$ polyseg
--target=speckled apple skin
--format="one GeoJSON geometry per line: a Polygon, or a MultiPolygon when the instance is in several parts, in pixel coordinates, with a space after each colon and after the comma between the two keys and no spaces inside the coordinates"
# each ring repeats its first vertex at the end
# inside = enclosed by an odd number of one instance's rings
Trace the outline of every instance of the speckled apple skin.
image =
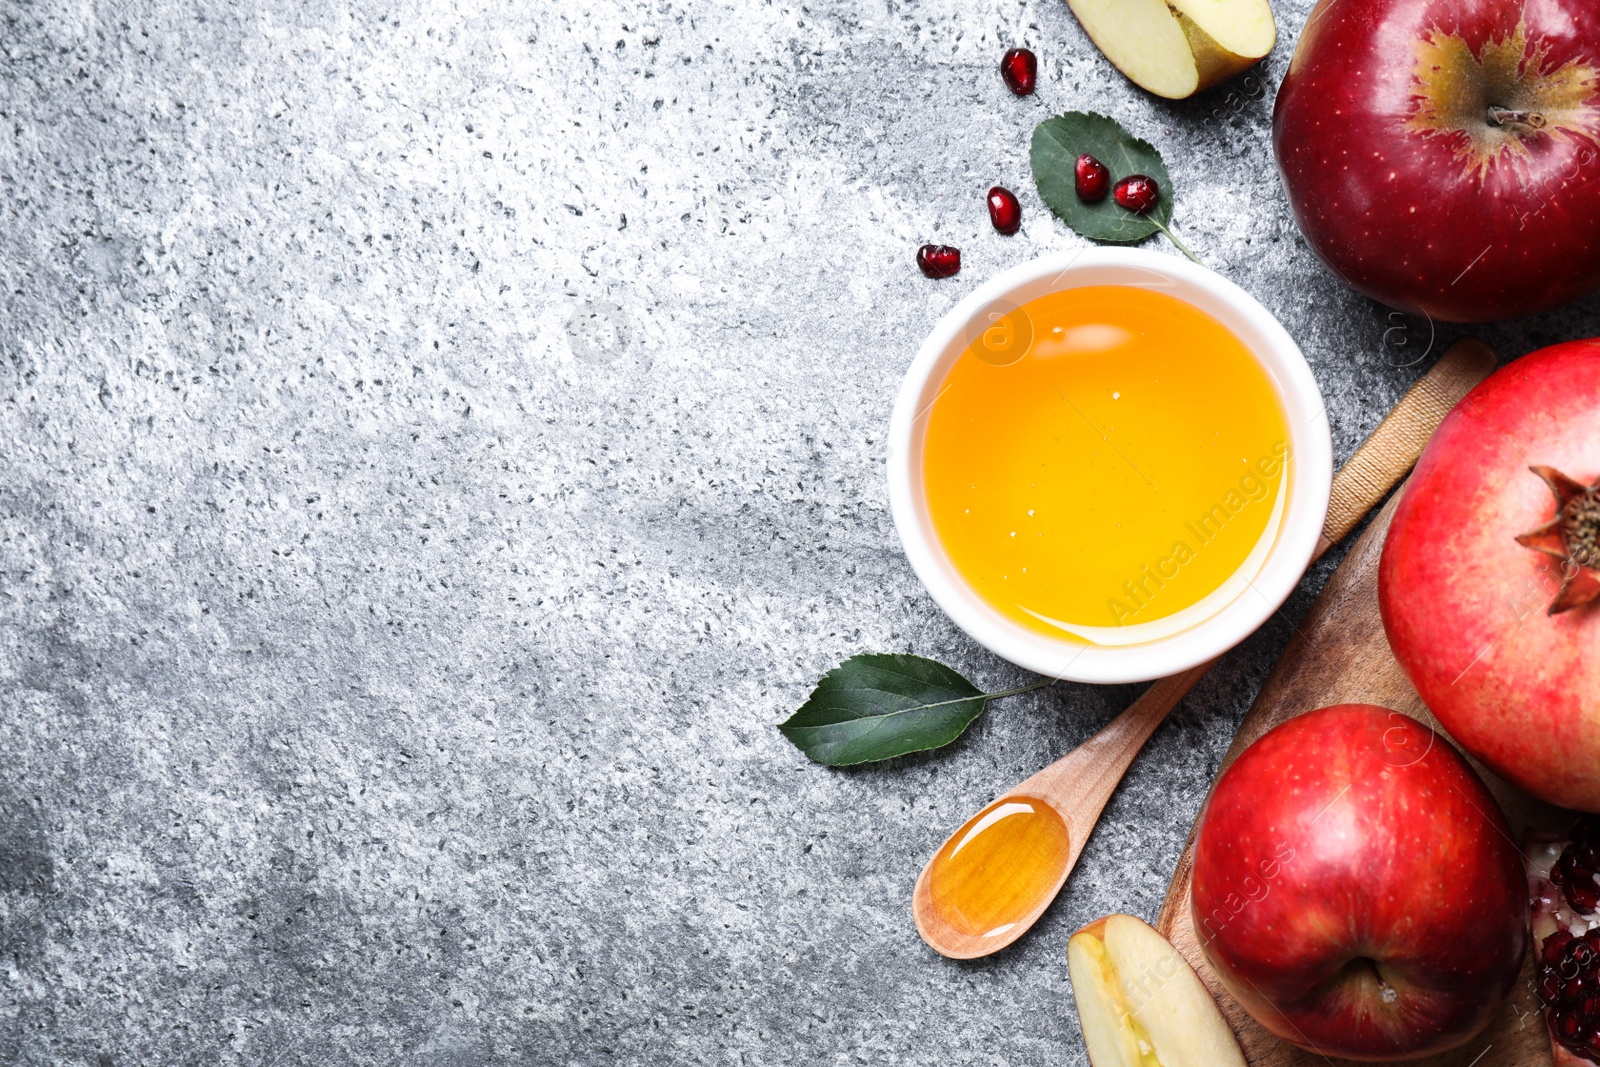
{"type": "Polygon", "coordinates": [[[1552,617],[1545,612],[1561,585],[1561,561],[1523,547],[1514,538],[1548,521],[1555,513],[1554,496],[1529,465],[1549,465],[1588,485],[1600,474],[1600,340],[1587,340],[1548,347],[1505,366],[1476,388],[1447,416],[1420,459],[1393,519],[1380,562],[1379,605],[1392,651],[1427,705],[1457,742],[1502,776],[1540,798],[1565,807],[1600,812],[1600,606],[1589,604],[1552,617]]]}
{"type": "MultiPolygon", "coordinates": [[[[1561,0],[1527,5],[1517,0],[1322,0],[1310,15],[1277,98],[1273,130],[1275,151],[1294,215],[1312,247],[1338,276],[1377,301],[1446,321],[1481,322],[1536,313],[1576,299],[1600,286],[1600,155],[1593,136],[1553,136],[1548,131],[1526,140],[1527,154],[1495,162],[1483,175],[1456,156],[1467,137],[1407,129],[1418,107],[1415,51],[1418,42],[1435,30],[1462,37],[1476,56],[1488,42],[1504,40],[1525,23],[1529,50],[1542,49],[1547,71],[1573,61],[1600,67],[1600,7],[1589,0],[1561,0]]],[[[1592,97],[1583,109],[1600,107],[1592,97]]]]}
{"type": "Polygon", "coordinates": [[[1528,900],[1522,862],[1500,810],[1478,777],[1444,738],[1406,716],[1370,705],[1342,705],[1307,713],[1279,726],[1251,745],[1222,775],[1202,815],[1195,848],[1192,914],[1203,952],[1231,993],[1259,1023],[1286,1041],[1328,1056],[1373,1060],[1426,1055],[1458,1047],[1484,1028],[1514,984],[1527,946],[1528,900]],[[1372,961],[1394,995],[1388,1000],[1363,959],[1372,961]]]}

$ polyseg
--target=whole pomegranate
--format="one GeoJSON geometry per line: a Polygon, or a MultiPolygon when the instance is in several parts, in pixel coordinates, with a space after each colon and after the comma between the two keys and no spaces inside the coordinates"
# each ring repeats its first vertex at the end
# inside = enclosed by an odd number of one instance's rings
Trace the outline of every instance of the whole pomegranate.
{"type": "Polygon", "coordinates": [[[1600,813],[1600,474],[1600,338],[1544,348],[1501,369],[1473,390],[1445,419],[1424,452],[1404,492],[1382,551],[1378,600],[1391,649],[1426,704],[1461,746],[1529,793],[1564,807],[1600,813]]]}

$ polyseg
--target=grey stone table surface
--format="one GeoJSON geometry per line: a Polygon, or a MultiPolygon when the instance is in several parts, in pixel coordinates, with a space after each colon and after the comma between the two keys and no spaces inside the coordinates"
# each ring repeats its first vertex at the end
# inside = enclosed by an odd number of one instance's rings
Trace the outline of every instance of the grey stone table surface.
{"type": "MultiPolygon", "coordinates": [[[[1336,452],[1343,458],[1457,329],[1394,319],[1329,276],[1295,232],[1270,158],[1270,104],[1309,0],[1279,3],[1280,47],[1255,76],[1177,105],[1141,94],[1100,57],[1059,0],[586,0],[560,5],[402,0],[0,0],[0,1064],[1084,1064],[1063,958],[1069,931],[1110,910],[1152,916],[1221,753],[1328,564],[1188,698],[1131,770],[1061,899],[1030,936],[994,959],[957,965],[927,950],[907,917],[913,877],[942,836],[990,797],[1090,735],[1138,692],[1065,685],[997,705],[951,749],[850,772],[811,766],[774,729],[824,671],[855,650],[917,651],[997,688],[1025,677],[963,636],[930,602],[902,557],[887,509],[883,440],[896,383],[933,320],[985,277],[1030,257],[1083,243],[1043,210],[1026,168],[1032,125],[1066,107],[1112,113],[1164,151],[1179,190],[1175,225],[1204,259],[1264,301],[1303,346],[1326,395],[1336,452]],[[1042,57],[1039,94],[1013,99],[995,71],[1001,50],[1022,42],[1042,57]],[[990,230],[981,197],[997,181],[1021,194],[1026,225],[1010,239],[990,230]],[[924,280],[911,256],[928,239],[960,245],[966,268],[952,281],[924,280]]],[[[1553,315],[1478,331],[1505,355],[1600,330],[1593,299],[1553,315]]]]}

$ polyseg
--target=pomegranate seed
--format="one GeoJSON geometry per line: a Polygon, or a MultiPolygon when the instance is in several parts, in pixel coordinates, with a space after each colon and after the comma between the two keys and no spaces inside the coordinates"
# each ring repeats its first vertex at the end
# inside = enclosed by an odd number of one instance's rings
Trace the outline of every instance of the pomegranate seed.
{"type": "Polygon", "coordinates": [[[1600,928],[1578,937],[1566,930],[1556,930],[1541,944],[1535,986],[1549,1028],[1555,1040],[1578,1056],[1600,1064],[1600,928]]]}
{"type": "Polygon", "coordinates": [[[1580,913],[1591,914],[1600,906],[1600,884],[1595,883],[1593,872],[1582,869],[1570,870],[1566,872],[1567,879],[1562,888],[1563,893],[1570,905],[1580,913]]]}
{"type": "Polygon", "coordinates": [[[953,246],[926,244],[919,249],[916,257],[918,266],[927,277],[936,279],[953,276],[959,272],[961,264],[961,252],[953,246]]]}
{"type": "Polygon", "coordinates": [[[1554,966],[1546,965],[1540,968],[1536,983],[1536,991],[1541,1003],[1546,1006],[1551,1006],[1560,1002],[1564,986],[1559,972],[1554,966]]]}
{"type": "Polygon", "coordinates": [[[1031,95],[1035,91],[1037,74],[1037,58],[1033,52],[1025,48],[1013,48],[1004,53],[1000,67],[1002,76],[1007,86],[1014,95],[1021,96],[1031,95]]]}
{"type": "Polygon", "coordinates": [[[1133,175],[1119,181],[1115,186],[1114,197],[1117,204],[1125,209],[1139,213],[1147,212],[1156,206],[1160,198],[1159,186],[1154,179],[1144,175],[1133,175]]]}
{"type": "Polygon", "coordinates": [[[1110,186],[1110,175],[1108,169],[1098,159],[1088,154],[1084,154],[1077,158],[1075,166],[1075,189],[1078,197],[1084,202],[1093,203],[1103,200],[1110,186]]]}
{"type": "Polygon", "coordinates": [[[1015,234],[1021,226],[1021,212],[1020,205],[1015,195],[1005,187],[995,186],[990,189],[987,196],[987,203],[990,219],[995,229],[1002,234],[1008,235],[1015,234]]]}

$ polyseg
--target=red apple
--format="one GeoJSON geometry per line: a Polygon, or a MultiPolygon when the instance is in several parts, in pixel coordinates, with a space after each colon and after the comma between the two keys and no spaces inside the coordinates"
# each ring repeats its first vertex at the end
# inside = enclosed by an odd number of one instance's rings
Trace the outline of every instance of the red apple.
{"type": "Polygon", "coordinates": [[[1456,741],[1493,770],[1536,796],[1564,807],[1600,812],[1600,494],[1589,489],[1600,475],[1600,340],[1565,343],[1528,355],[1502,368],[1472,391],[1441,423],[1408,482],[1385,541],[1379,572],[1379,604],[1391,649],[1426,704],[1456,741]]]}
{"type": "Polygon", "coordinates": [[[1462,1046],[1486,1025],[1515,982],[1527,945],[1528,897],[1520,856],[1497,804],[1463,758],[1442,737],[1406,716],[1369,705],[1343,705],[1308,713],[1277,727],[1247,748],[1220,777],[1202,815],[1194,849],[1193,919],[1204,953],[1229,991],[1258,1022],[1281,1039],[1326,1056],[1376,1060],[1416,1057],[1462,1046]]]}
{"type": "Polygon", "coordinates": [[[1600,5],[1587,0],[1321,0],[1310,15],[1277,98],[1273,142],[1294,213],[1311,246],[1347,283],[1380,302],[1443,320],[1476,322],[1535,313],[1575,299],[1600,287],[1600,5]]]}

